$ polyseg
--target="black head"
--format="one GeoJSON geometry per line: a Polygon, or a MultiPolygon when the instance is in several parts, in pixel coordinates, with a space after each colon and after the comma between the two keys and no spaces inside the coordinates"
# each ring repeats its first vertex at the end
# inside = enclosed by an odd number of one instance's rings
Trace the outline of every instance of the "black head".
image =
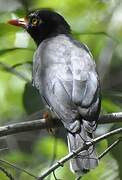
{"type": "Polygon", "coordinates": [[[43,10],[38,10],[32,11],[28,14],[24,20],[24,22],[23,23],[21,18],[21,22],[17,23],[15,23],[15,20],[12,20],[8,22],[12,24],[14,25],[23,26],[31,36],[33,38],[37,45],[39,45],[43,40],[48,38],[51,37],[55,36],[59,34],[70,34],[70,27],[63,17],[57,13],[52,10],[48,9],[41,9],[43,10]],[[11,22],[14,21],[14,23],[11,22]]]}

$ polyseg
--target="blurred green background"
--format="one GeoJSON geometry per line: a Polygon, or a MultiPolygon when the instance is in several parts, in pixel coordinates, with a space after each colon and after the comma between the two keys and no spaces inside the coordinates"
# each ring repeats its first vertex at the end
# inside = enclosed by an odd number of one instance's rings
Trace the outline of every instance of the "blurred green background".
{"type": "MultiPolygon", "coordinates": [[[[14,27],[7,24],[7,21],[12,18],[24,16],[28,10],[36,8],[52,8],[64,16],[71,26],[73,35],[76,38],[87,45],[90,49],[97,64],[97,68],[100,76],[102,89],[102,108],[101,113],[117,112],[122,111],[122,0],[59,0],[0,0],[0,126],[10,123],[23,121],[26,119],[31,120],[41,116],[41,111],[32,116],[31,114],[40,110],[44,111],[44,106],[36,90],[31,85],[31,75],[33,54],[36,47],[33,41],[23,29],[14,27]]],[[[19,134],[1,138],[0,140],[1,148],[8,148],[8,150],[0,151],[0,159],[3,159],[20,166],[29,171],[37,176],[51,165],[53,161],[62,157],[68,153],[66,141],[66,137],[64,135],[64,129],[60,129],[60,132],[57,132],[55,137],[49,135],[46,130],[19,134]]],[[[122,180],[122,145],[120,144],[100,160],[100,164],[97,168],[86,175],[81,179],[86,180],[122,180]]],[[[76,177],[70,172],[68,163],[67,163],[63,168],[59,168],[55,173],[57,178],[64,180],[72,180],[76,177]]],[[[1,166],[5,167],[8,171],[12,173],[16,180],[27,180],[25,179],[33,180],[34,178],[20,171],[18,171],[5,164],[1,163],[1,166]]],[[[96,137],[104,133],[121,126],[120,122],[115,124],[103,125],[99,126],[96,132],[96,137]]],[[[97,150],[99,154],[118,137],[110,138],[101,142],[97,146],[97,150]]],[[[0,171],[0,180],[7,180],[7,177],[0,171]]],[[[53,175],[52,175],[46,179],[54,179],[53,175]]]]}

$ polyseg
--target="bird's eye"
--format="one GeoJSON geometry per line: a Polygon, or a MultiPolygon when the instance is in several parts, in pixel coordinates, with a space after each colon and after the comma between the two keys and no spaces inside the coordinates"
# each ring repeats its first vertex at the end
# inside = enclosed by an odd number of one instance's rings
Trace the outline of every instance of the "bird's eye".
{"type": "Polygon", "coordinates": [[[33,19],[32,17],[31,24],[34,26],[36,26],[39,22],[38,18],[34,17],[33,19]]]}

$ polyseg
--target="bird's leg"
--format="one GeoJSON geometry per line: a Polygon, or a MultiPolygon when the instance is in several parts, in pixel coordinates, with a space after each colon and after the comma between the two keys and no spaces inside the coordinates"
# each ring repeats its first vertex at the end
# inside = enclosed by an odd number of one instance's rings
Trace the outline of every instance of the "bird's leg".
{"type": "MultiPolygon", "coordinates": [[[[49,111],[43,113],[43,117],[46,121],[46,122],[48,125],[51,124],[52,118],[51,112],[47,112],[49,111]]],[[[55,133],[55,128],[53,128],[47,127],[47,132],[48,130],[49,134],[54,135],[55,133]]]]}

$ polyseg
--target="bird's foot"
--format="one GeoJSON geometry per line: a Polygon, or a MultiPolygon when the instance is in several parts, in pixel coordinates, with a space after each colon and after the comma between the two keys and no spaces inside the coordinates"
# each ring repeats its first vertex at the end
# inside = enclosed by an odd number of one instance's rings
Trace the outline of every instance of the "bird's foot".
{"type": "MultiPolygon", "coordinates": [[[[51,124],[51,120],[52,118],[51,113],[48,112],[44,112],[43,115],[43,117],[46,121],[47,125],[51,124]]],[[[55,133],[55,128],[52,128],[48,127],[47,130],[49,134],[54,135],[55,133]]]]}

